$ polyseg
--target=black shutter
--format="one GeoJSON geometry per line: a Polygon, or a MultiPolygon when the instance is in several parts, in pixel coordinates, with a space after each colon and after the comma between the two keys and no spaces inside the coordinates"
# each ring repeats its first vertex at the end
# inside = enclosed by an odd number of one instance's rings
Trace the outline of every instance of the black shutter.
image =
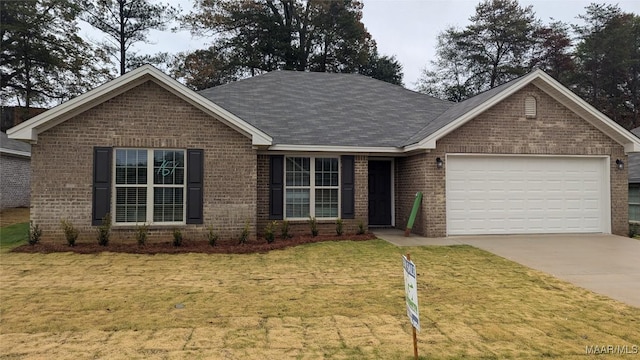
{"type": "Polygon", "coordinates": [[[341,193],[342,201],[341,218],[346,219],[351,219],[355,218],[355,179],[355,175],[354,156],[349,155],[341,156],[342,169],[341,178],[341,193]]]}
{"type": "Polygon", "coordinates": [[[269,219],[275,220],[279,220],[283,219],[284,183],[284,156],[280,155],[271,155],[270,160],[269,191],[269,219]]]}
{"type": "Polygon", "coordinates": [[[203,224],[203,203],[204,155],[202,149],[187,149],[187,173],[186,204],[187,208],[186,215],[186,224],[203,224]]]}
{"type": "Polygon", "coordinates": [[[93,188],[92,211],[92,225],[96,226],[101,224],[104,217],[110,212],[111,198],[111,188],[112,148],[108,147],[94,147],[93,162],[93,188]]]}

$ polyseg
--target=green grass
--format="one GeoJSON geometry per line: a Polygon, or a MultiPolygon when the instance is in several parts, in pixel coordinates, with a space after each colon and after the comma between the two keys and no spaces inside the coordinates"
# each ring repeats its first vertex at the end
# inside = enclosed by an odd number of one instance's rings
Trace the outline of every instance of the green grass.
{"type": "Polygon", "coordinates": [[[6,251],[17,246],[27,243],[29,234],[29,223],[20,223],[0,228],[0,250],[6,251]]]}
{"type": "Polygon", "coordinates": [[[399,248],[380,240],[361,242],[331,242],[311,244],[263,254],[207,254],[153,255],[105,253],[89,255],[69,253],[38,254],[2,253],[0,307],[0,358],[31,358],[232,359],[412,359],[411,330],[405,308],[401,255],[409,251],[418,271],[418,290],[422,330],[417,337],[422,359],[584,359],[586,345],[640,345],[640,309],[625,305],[470,246],[399,248]]]}

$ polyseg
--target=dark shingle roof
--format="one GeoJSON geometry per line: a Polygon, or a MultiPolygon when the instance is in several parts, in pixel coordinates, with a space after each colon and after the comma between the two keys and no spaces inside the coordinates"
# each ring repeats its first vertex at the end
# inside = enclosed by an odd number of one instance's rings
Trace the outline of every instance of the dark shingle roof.
{"type": "Polygon", "coordinates": [[[200,91],[201,95],[247,122],[272,136],[275,144],[390,147],[400,147],[430,122],[451,107],[453,103],[408,90],[404,88],[357,74],[344,74],[288,71],[277,71],[200,91]]]}
{"type": "Polygon", "coordinates": [[[0,149],[4,149],[24,152],[31,153],[31,146],[28,144],[21,141],[16,140],[8,138],[7,134],[3,132],[0,132],[0,149]]]}
{"type": "MultiPolygon", "coordinates": [[[[640,153],[629,153],[628,158],[628,162],[627,166],[628,170],[628,183],[640,183],[640,153]]],[[[640,127],[634,129],[632,129],[631,132],[638,137],[640,137],[640,127]]]]}
{"type": "Polygon", "coordinates": [[[493,88],[463,101],[454,104],[432,121],[428,122],[424,127],[412,136],[403,144],[404,146],[416,143],[428,137],[441,128],[455,120],[463,115],[479,106],[513,85],[519,78],[517,78],[506,83],[493,88]]]}

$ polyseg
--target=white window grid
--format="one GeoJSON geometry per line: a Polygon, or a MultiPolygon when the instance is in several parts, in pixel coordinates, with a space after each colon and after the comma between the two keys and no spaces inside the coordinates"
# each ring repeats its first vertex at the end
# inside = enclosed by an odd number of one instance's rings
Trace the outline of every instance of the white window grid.
{"type": "MultiPolygon", "coordinates": [[[[112,167],[112,178],[113,188],[112,201],[112,221],[114,225],[120,225],[127,226],[143,224],[152,225],[165,225],[169,226],[184,225],[186,222],[186,176],[187,172],[186,149],[142,148],[116,148],[114,151],[114,157],[112,167]],[[130,151],[146,151],[146,184],[117,184],[116,179],[117,172],[116,157],[118,151],[130,151]],[[117,202],[117,188],[146,188],[146,201],[144,221],[136,221],[118,222],[116,210],[117,202]],[[183,153],[183,173],[182,184],[155,184],[154,181],[156,168],[154,165],[154,151],[178,151],[183,153]],[[162,188],[182,188],[182,221],[154,221],[155,189],[162,188]]],[[[175,173],[173,175],[175,180],[175,173]]]]}
{"type": "MultiPolygon", "coordinates": [[[[309,217],[326,220],[335,220],[339,218],[340,214],[341,199],[340,188],[341,175],[340,168],[340,161],[339,157],[323,156],[300,156],[293,155],[285,157],[284,176],[284,218],[290,220],[308,220],[309,217]],[[308,216],[287,216],[287,198],[288,190],[297,190],[300,192],[309,191],[308,216]],[[335,216],[325,217],[319,217],[316,211],[316,198],[317,190],[335,190],[337,194],[337,210],[335,216]],[[320,185],[316,184],[316,175],[317,167],[316,160],[327,159],[335,160],[337,176],[337,185],[320,185]],[[287,177],[288,173],[287,168],[290,163],[298,168],[290,172],[293,176],[294,182],[299,179],[303,180],[301,185],[288,185],[287,177]],[[309,165],[308,178],[308,185],[304,182],[308,177],[303,175],[306,171],[303,166],[301,167],[299,161],[289,162],[289,159],[306,159],[309,165]]],[[[294,205],[306,205],[306,203],[298,203],[294,205]]]]}

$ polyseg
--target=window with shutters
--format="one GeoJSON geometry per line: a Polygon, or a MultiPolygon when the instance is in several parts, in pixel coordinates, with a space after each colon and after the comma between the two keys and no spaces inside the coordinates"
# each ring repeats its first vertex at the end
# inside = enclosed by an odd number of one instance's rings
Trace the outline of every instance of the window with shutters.
{"type": "Polygon", "coordinates": [[[138,223],[176,225],[185,224],[185,177],[186,171],[185,150],[177,149],[115,149],[114,164],[114,187],[113,198],[114,220],[115,224],[133,224],[138,223]]]}
{"type": "Polygon", "coordinates": [[[339,217],[340,202],[339,195],[340,191],[339,166],[339,158],[301,157],[285,157],[285,189],[284,193],[285,199],[285,217],[289,219],[307,219],[311,217],[330,219],[335,219],[339,217]]]}

